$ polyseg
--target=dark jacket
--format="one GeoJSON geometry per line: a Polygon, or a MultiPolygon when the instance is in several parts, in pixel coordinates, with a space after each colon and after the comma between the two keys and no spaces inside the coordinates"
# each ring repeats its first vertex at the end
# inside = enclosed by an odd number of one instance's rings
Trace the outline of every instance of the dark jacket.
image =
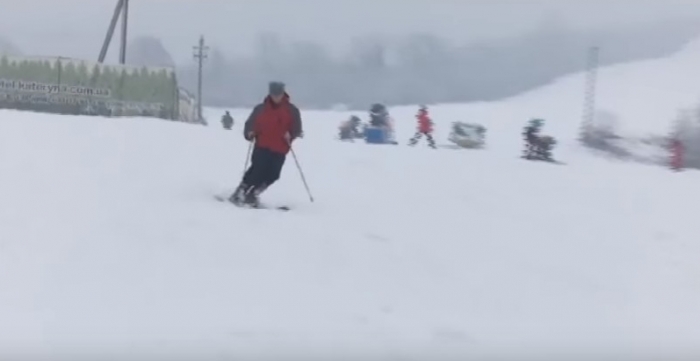
{"type": "Polygon", "coordinates": [[[289,101],[289,95],[285,93],[281,103],[275,104],[269,96],[260,104],[255,107],[244,125],[244,137],[248,140],[253,140],[249,136],[252,132],[256,142],[256,147],[264,148],[277,153],[286,154],[289,152],[291,142],[302,134],[302,123],[299,109],[289,101]],[[290,137],[289,143],[284,137],[288,133],[290,137]]]}
{"type": "Polygon", "coordinates": [[[233,118],[230,114],[226,113],[222,118],[222,122],[223,126],[229,128],[234,124],[234,120],[233,118]]]}
{"type": "Polygon", "coordinates": [[[539,134],[540,130],[539,127],[531,126],[527,126],[524,131],[523,134],[524,135],[527,142],[532,144],[536,143],[539,139],[539,134]]]}

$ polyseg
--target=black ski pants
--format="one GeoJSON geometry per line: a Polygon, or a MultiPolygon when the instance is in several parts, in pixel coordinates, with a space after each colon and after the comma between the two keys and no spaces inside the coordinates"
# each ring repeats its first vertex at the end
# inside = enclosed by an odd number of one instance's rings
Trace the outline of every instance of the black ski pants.
{"type": "Polygon", "coordinates": [[[436,146],[434,138],[433,138],[431,133],[427,132],[425,132],[417,131],[413,137],[409,140],[409,145],[413,146],[417,144],[418,140],[424,135],[426,136],[428,143],[431,148],[436,148],[436,146]]]}
{"type": "Polygon", "coordinates": [[[285,154],[275,152],[265,148],[254,147],[251,157],[251,164],[244,176],[243,183],[254,188],[267,187],[271,185],[280,178],[281,171],[286,158],[285,154]]]}

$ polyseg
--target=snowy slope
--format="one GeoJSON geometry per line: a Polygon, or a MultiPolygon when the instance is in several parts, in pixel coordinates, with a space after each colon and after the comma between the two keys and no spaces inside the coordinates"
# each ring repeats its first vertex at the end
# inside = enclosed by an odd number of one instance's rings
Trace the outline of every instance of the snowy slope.
{"type": "MultiPolygon", "coordinates": [[[[620,131],[627,135],[667,134],[674,119],[681,108],[697,106],[700,101],[700,84],[697,80],[700,75],[700,69],[697,65],[700,61],[700,39],[690,43],[682,50],[670,57],[627,64],[623,64],[601,68],[598,73],[596,105],[598,109],[611,111],[620,118],[620,131]]],[[[583,106],[583,95],[585,83],[585,74],[580,73],[562,77],[551,84],[502,101],[464,105],[458,104],[436,107],[433,112],[436,118],[454,118],[457,113],[465,119],[503,124],[498,130],[509,130],[513,123],[522,124],[529,117],[539,116],[548,120],[547,128],[562,140],[572,140],[577,136],[576,131],[580,125],[583,106]]],[[[601,49],[601,57],[605,57],[605,49],[601,49]]],[[[414,108],[406,111],[413,112],[414,108]]]]}
{"type": "MultiPolygon", "coordinates": [[[[335,142],[335,126],[347,113],[305,111],[306,137],[294,145],[317,202],[309,203],[291,156],[279,182],[263,196],[269,203],[293,205],[294,211],[241,210],[212,200],[213,195],[232,190],[240,178],[247,147],[239,134],[244,111],[232,111],[238,122],[233,131],[145,119],[105,119],[0,111],[0,354],[90,354],[239,356],[401,356],[419,358],[431,355],[579,352],[695,352],[700,334],[700,232],[696,227],[698,173],[675,174],[661,168],[608,162],[579,151],[566,135],[578,127],[577,78],[572,77],[540,90],[499,103],[433,107],[442,140],[449,118],[489,117],[489,149],[470,152],[335,142]],[[569,166],[531,163],[519,159],[521,124],[537,109],[558,120],[550,123],[553,134],[565,140],[559,149],[569,166]]],[[[413,132],[412,108],[393,109],[402,143],[413,132]]],[[[611,73],[672,63],[674,58],[607,70],[611,73]]],[[[633,99],[640,119],[656,109],[649,102],[633,99]]],[[[663,101],[669,108],[686,99],[663,101]]],[[[631,108],[612,109],[626,115],[631,108]]]]}

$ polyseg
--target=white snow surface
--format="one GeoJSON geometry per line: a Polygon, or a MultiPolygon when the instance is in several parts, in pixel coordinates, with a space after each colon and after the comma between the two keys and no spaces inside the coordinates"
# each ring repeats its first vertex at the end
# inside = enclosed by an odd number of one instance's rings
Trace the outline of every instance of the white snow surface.
{"type": "MultiPolygon", "coordinates": [[[[392,108],[401,145],[385,146],[335,141],[337,125],[349,112],[303,111],[305,137],[295,143],[295,151],[317,202],[310,203],[290,153],[280,181],[262,196],[267,203],[290,205],[293,211],[246,210],[213,200],[213,195],[230,193],[240,179],[248,146],[241,136],[241,124],[249,110],[232,110],[236,122],[233,132],[220,129],[217,109],[206,127],[148,119],[103,119],[0,110],[0,355],[140,355],[256,358],[344,356],[431,359],[459,355],[600,354],[697,354],[700,340],[700,231],[697,222],[700,176],[696,172],[673,173],[664,168],[612,161],[591,155],[575,145],[584,77],[575,75],[515,98],[493,103],[432,106],[439,141],[444,144],[451,120],[480,121],[489,128],[486,150],[471,151],[405,146],[414,129],[414,107],[392,108]],[[519,160],[522,124],[533,115],[548,118],[546,131],[561,140],[555,153],[567,166],[519,160]]],[[[627,130],[643,132],[664,131],[678,108],[692,104],[700,85],[694,78],[700,51],[691,46],[671,58],[613,67],[601,71],[602,106],[619,114],[627,130]]]]}

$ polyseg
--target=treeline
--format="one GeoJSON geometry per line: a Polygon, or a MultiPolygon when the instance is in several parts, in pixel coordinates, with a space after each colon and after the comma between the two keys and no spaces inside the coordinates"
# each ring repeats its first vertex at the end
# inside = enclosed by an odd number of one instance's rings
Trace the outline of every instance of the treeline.
{"type": "MultiPolygon", "coordinates": [[[[696,22],[673,22],[649,24],[611,31],[575,31],[559,25],[544,26],[520,37],[460,46],[451,44],[439,37],[427,34],[413,34],[398,38],[390,38],[367,36],[355,39],[351,49],[341,56],[334,56],[322,45],[310,42],[287,42],[275,34],[264,34],[259,37],[254,56],[230,58],[213,47],[204,70],[205,103],[214,106],[250,106],[260,101],[268,80],[281,80],[286,82],[296,102],[302,106],[324,108],[339,104],[362,109],[372,102],[384,102],[388,104],[404,104],[493,100],[510,96],[546,83],[562,75],[581,70],[585,67],[585,52],[590,45],[602,47],[601,60],[602,65],[663,56],[678,49],[698,34],[700,27],[696,22]]],[[[179,68],[179,80],[189,89],[196,89],[196,67],[191,64],[179,68]]]]}
{"type": "Polygon", "coordinates": [[[0,55],[8,55],[17,56],[22,55],[22,53],[20,49],[13,43],[7,39],[1,36],[0,37],[0,55]]]}

